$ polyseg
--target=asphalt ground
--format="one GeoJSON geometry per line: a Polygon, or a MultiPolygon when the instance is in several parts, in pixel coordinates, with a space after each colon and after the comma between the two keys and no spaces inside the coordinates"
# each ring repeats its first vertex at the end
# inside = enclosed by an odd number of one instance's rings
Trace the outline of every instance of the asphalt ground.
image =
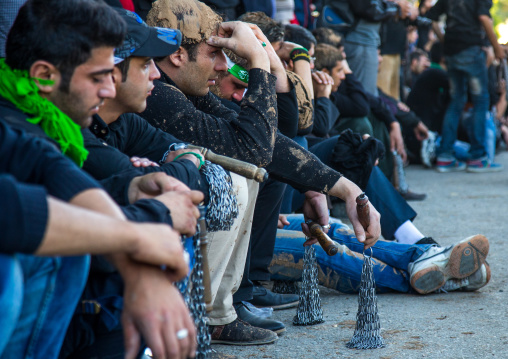
{"type": "Polygon", "coordinates": [[[313,326],[301,327],[291,325],[296,308],[274,312],[273,318],[282,321],[288,330],[275,344],[260,346],[235,346],[213,345],[213,349],[221,353],[234,355],[240,358],[310,358],[379,358],[383,359],[408,358],[508,358],[508,314],[506,302],[508,291],[508,240],[508,152],[503,152],[496,157],[496,161],[504,165],[504,171],[496,173],[450,173],[444,174],[419,166],[409,166],[406,170],[410,189],[416,192],[425,192],[428,196],[424,202],[410,202],[418,214],[414,222],[423,234],[431,236],[444,247],[479,232],[490,240],[490,251],[487,259],[492,271],[492,279],[488,285],[476,292],[455,292],[424,295],[395,293],[378,295],[378,306],[382,336],[387,344],[386,348],[370,350],[347,349],[345,345],[353,336],[358,305],[358,295],[348,295],[320,286],[325,323],[313,326]]]}

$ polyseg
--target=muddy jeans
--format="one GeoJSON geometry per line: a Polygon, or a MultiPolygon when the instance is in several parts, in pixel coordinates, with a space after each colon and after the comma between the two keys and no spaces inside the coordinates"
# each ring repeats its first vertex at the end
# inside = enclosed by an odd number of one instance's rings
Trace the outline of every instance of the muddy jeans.
{"type": "Polygon", "coordinates": [[[234,189],[238,202],[239,214],[230,231],[213,232],[208,234],[208,258],[210,274],[213,310],[209,313],[210,325],[220,325],[232,323],[237,316],[233,306],[233,295],[239,288],[242,278],[249,244],[254,210],[258,191],[258,183],[235,174],[231,173],[234,189]]]}
{"type": "MultiPolygon", "coordinates": [[[[359,288],[363,261],[363,244],[357,241],[353,231],[343,223],[332,223],[328,235],[339,244],[339,252],[334,256],[328,256],[319,245],[315,244],[318,267],[318,274],[319,284],[346,293],[357,293],[359,288]]],[[[396,291],[408,293],[411,289],[407,270],[409,263],[413,262],[432,246],[430,245],[409,245],[396,242],[378,241],[373,248],[374,275],[378,292],[396,291]]],[[[304,221],[302,215],[288,215],[289,225],[278,231],[275,246],[274,256],[269,269],[272,274],[272,279],[289,280],[301,280],[301,274],[303,267],[304,246],[305,236],[301,231],[301,225],[304,221]]]]}

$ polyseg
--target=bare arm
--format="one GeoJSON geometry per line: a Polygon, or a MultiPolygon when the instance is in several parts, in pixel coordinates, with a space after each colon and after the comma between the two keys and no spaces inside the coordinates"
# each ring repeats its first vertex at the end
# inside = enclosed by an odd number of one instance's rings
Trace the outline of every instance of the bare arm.
{"type": "Polygon", "coordinates": [[[494,51],[496,58],[501,59],[505,58],[506,54],[504,50],[498,42],[497,37],[494,31],[493,26],[492,20],[489,16],[485,15],[480,15],[479,18],[480,22],[482,25],[488,38],[494,49],[494,51]]]}
{"type": "MultiPolygon", "coordinates": [[[[184,277],[188,270],[178,232],[174,231],[168,225],[158,224],[138,224],[111,217],[66,203],[54,198],[48,197],[48,209],[49,213],[47,226],[43,240],[35,254],[44,256],[59,255],[103,254],[118,253],[123,253],[135,260],[155,265],[165,265],[178,277],[184,277]]],[[[98,190],[89,190],[81,195],[88,196],[87,192],[98,190]]]]}
{"type": "Polygon", "coordinates": [[[444,35],[440,28],[439,23],[434,21],[432,24],[432,28],[434,32],[438,38],[440,42],[444,43],[444,35]]]}

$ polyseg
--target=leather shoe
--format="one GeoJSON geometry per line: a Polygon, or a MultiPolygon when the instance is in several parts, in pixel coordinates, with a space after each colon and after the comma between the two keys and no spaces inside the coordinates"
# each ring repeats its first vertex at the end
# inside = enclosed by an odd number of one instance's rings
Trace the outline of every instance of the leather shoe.
{"type": "Polygon", "coordinates": [[[209,326],[209,330],[211,335],[211,344],[247,345],[256,345],[273,343],[278,339],[277,334],[269,330],[264,329],[252,326],[238,318],[231,323],[223,325],[209,326]]]}
{"type": "Polygon", "coordinates": [[[271,291],[260,285],[254,285],[253,292],[253,299],[248,301],[252,304],[257,307],[271,307],[275,310],[285,309],[292,308],[297,306],[299,302],[299,295],[293,294],[281,294],[275,293],[271,291]]]}
{"type": "Polygon", "coordinates": [[[400,195],[407,201],[420,201],[425,200],[427,195],[424,193],[416,193],[409,190],[408,191],[404,193],[399,191],[400,195]]]}
{"type": "Polygon", "coordinates": [[[282,333],[286,331],[286,329],[283,323],[275,320],[258,316],[251,312],[244,304],[240,302],[241,303],[235,303],[234,307],[239,318],[245,322],[253,326],[261,328],[270,330],[280,335],[282,333]]]}

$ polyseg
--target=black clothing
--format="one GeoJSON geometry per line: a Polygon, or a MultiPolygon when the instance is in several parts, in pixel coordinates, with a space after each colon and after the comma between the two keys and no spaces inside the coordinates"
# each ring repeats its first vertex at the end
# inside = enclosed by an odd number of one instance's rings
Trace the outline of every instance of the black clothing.
{"type": "Polygon", "coordinates": [[[381,43],[381,55],[390,55],[399,54],[402,58],[405,54],[407,43],[407,29],[405,24],[401,21],[391,19],[382,23],[380,31],[381,43]]]}
{"type": "MultiPolygon", "coordinates": [[[[0,208],[0,225],[2,229],[2,239],[0,243],[0,253],[32,253],[39,247],[44,235],[48,218],[48,211],[46,198],[48,194],[65,201],[70,200],[79,193],[92,188],[99,188],[99,184],[89,176],[81,171],[76,165],[43,140],[29,135],[23,131],[11,128],[3,120],[3,107],[0,107],[0,196],[2,200],[0,208]]],[[[24,121],[27,116],[18,111],[18,117],[24,121]]]]}
{"type": "Polygon", "coordinates": [[[386,2],[379,0],[350,0],[348,1],[355,16],[366,20],[370,22],[378,22],[394,17],[399,13],[398,9],[395,5],[391,6],[386,5],[392,5],[388,2],[386,2]]]}
{"type": "Polygon", "coordinates": [[[324,138],[329,137],[329,133],[333,126],[337,120],[340,114],[339,110],[329,98],[323,97],[319,97],[315,99],[314,116],[314,123],[312,133],[315,136],[324,138]]]}
{"type": "Polygon", "coordinates": [[[342,118],[357,117],[363,117],[368,115],[370,111],[370,106],[367,94],[363,87],[353,74],[347,74],[344,81],[340,85],[337,92],[331,94],[331,99],[338,109],[342,118]]]}
{"type": "Polygon", "coordinates": [[[312,190],[326,193],[342,176],[330,168],[323,165],[317,158],[288,138],[276,132],[277,116],[275,109],[275,78],[263,70],[251,69],[249,73],[249,87],[241,104],[240,114],[223,106],[218,98],[211,93],[201,97],[186,96],[178,89],[173,81],[162,71],[160,80],[154,82],[155,87],[148,99],[147,110],[141,114],[151,124],[183,140],[212,149],[216,153],[239,159],[261,166],[265,166],[271,177],[288,184],[302,191],[312,190]]]}
{"type": "Polygon", "coordinates": [[[446,30],[444,40],[444,55],[454,55],[472,46],[482,46],[485,35],[484,30],[479,20],[479,15],[485,15],[490,17],[491,0],[439,0],[424,16],[436,22],[442,14],[446,14],[446,30]]]}
{"type": "Polygon", "coordinates": [[[443,120],[450,100],[448,75],[444,70],[435,68],[429,68],[420,75],[415,83],[411,92],[410,92],[406,102],[411,109],[431,131],[441,133],[443,120]]]}
{"type": "Polygon", "coordinates": [[[387,129],[391,129],[390,128],[391,123],[398,121],[396,119],[388,107],[379,96],[375,96],[367,92],[367,98],[368,96],[370,106],[371,114],[375,116],[378,120],[382,122],[386,125],[387,129]]]}
{"type": "Polygon", "coordinates": [[[277,126],[280,132],[284,135],[289,138],[295,137],[298,133],[298,125],[299,117],[298,106],[298,102],[295,89],[290,80],[289,82],[291,85],[291,91],[287,93],[277,93],[278,124],[277,126]]]}
{"type": "MultiPolygon", "coordinates": [[[[124,171],[133,169],[130,157],[134,156],[145,157],[155,162],[159,162],[168,148],[170,144],[183,142],[174,137],[151,126],[136,114],[128,113],[120,116],[118,120],[108,126],[97,114],[93,118],[93,122],[89,129],[83,130],[85,145],[90,153],[83,166],[84,169],[98,179],[104,179],[124,171]]],[[[163,164],[159,167],[142,167],[136,168],[140,175],[155,172],[163,172],[180,180],[192,189],[200,190],[206,195],[208,191],[208,183],[193,162],[185,159],[178,160],[163,164]]]]}

